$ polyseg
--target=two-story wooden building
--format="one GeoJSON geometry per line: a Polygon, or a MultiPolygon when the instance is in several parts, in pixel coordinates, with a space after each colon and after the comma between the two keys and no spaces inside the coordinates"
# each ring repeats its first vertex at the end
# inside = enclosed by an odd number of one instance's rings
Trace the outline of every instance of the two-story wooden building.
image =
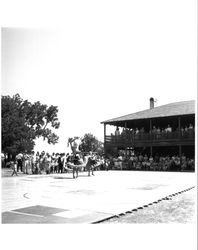
{"type": "Polygon", "coordinates": [[[131,150],[144,154],[154,155],[157,153],[160,155],[176,155],[180,156],[184,154],[188,157],[194,158],[195,152],[195,101],[185,101],[172,103],[162,106],[154,107],[154,99],[150,97],[150,108],[142,111],[119,117],[101,122],[104,126],[104,142],[105,154],[118,154],[120,150],[130,154],[131,150]],[[106,127],[107,125],[115,126],[116,134],[106,135],[106,127]]]}

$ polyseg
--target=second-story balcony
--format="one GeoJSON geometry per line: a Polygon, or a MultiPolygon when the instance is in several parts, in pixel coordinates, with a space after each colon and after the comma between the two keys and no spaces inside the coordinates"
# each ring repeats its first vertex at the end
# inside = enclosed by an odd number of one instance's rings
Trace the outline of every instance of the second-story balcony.
{"type": "Polygon", "coordinates": [[[131,132],[119,135],[115,135],[105,136],[105,144],[108,145],[108,144],[114,146],[135,147],[141,146],[158,145],[165,145],[170,143],[181,144],[194,144],[195,139],[195,135],[194,128],[193,130],[181,132],[182,131],[165,132],[155,133],[149,132],[151,133],[140,133],[136,134],[131,132]]]}

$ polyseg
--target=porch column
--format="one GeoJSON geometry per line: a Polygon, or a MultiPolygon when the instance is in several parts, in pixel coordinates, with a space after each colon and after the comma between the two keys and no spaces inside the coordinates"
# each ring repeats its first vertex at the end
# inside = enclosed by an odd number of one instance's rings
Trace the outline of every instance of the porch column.
{"type": "MultiPolygon", "coordinates": [[[[181,138],[181,117],[178,117],[178,131],[179,135],[178,136],[180,140],[181,138]]],[[[182,154],[182,147],[180,143],[179,148],[179,150],[180,164],[182,164],[182,156],[181,158],[182,154]]]]}
{"type": "MultiPolygon", "coordinates": [[[[150,136],[149,135],[151,145],[152,145],[152,121],[150,118],[150,129],[149,134],[150,136]]],[[[150,146],[150,155],[153,155],[153,150],[152,146],[150,146]]]]}
{"type": "Polygon", "coordinates": [[[150,148],[150,155],[153,156],[153,149],[151,145],[150,148]]]}
{"type": "Polygon", "coordinates": [[[181,160],[182,151],[182,147],[183,146],[179,145],[179,156],[181,160]]]}
{"type": "Polygon", "coordinates": [[[152,138],[152,120],[150,118],[150,129],[149,134],[150,136],[149,137],[151,141],[152,138]]]}
{"type": "Polygon", "coordinates": [[[104,154],[106,154],[106,147],[105,149],[106,145],[106,124],[104,122],[104,154]]]}
{"type": "Polygon", "coordinates": [[[179,138],[181,138],[181,119],[182,118],[178,117],[178,128],[179,134],[179,138]]]}
{"type": "Polygon", "coordinates": [[[150,133],[152,130],[152,120],[150,118],[150,133]]]}
{"type": "Polygon", "coordinates": [[[127,154],[127,138],[128,140],[126,131],[127,127],[127,122],[125,122],[125,157],[127,154]]]}

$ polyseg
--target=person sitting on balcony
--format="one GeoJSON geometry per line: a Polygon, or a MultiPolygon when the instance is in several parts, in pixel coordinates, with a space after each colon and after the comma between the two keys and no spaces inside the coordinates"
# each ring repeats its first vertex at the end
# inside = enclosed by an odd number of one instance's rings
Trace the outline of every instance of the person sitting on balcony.
{"type": "Polygon", "coordinates": [[[163,129],[162,128],[161,133],[162,138],[166,138],[166,131],[167,130],[163,129]]]}
{"type": "Polygon", "coordinates": [[[113,133],[111,133],[111,141],[113,142],[115,137],[113,133]]]}
{"type": "Polygon", "coordinates": [[[183,138],[184,134],[184,129],[185,128],[181,127],[181,135],[183,138]]]}
{"type": "Polygon", "coordinates": [[[124,136],[126,135],[126,130],[127,129],[123,128],[121,135],[124,136]]]}
{"type": "Polygon", "coordinates": [[[185,126],[184,131],[184,137],[188,137],[188,128],[189,127],[185,126]]]}
{"type": "Polygon", "coordinates": [[[169,139],[171,135],[170,134],[172,131],[172,127],[170,127],[169,123],[168,126],[166,129],[167,136],[169,139]]]}
{"type": "Polygon", "coordinates": [[[161,136],[161,131],[159,127],[158,127],[156,131],[156,135],[157,133],[156,137],[158,140],[161,136]]]}
{"type": "Polygon", "coordinates": [[[115,135],[115,136],[119,137],[117,136],[120,136],[120,133],[118,125],[116,128],[115,135]]]}
{"type": "Polygon", "coordinates": [[[135,133],[135,138],[138,139],[139,139],[139,130],[140,129],[136,128],[135,133]]]}
{"type": "Polygon", "coordinates": [[[192,124],[190,124],[188,129],[189,133],[189,136],[192,137],[193,137],[193,134],[194,130],[193,132],[194,129],[192,124]]]}
{"type": "Polygon", "coordinates": [[[189,130],[192,129],[193,131],[193,125],[191,123],[189,126],[189,130]]]}
{"type": "Polygon", "coordinates": [[[156,139],[157,131],[156,127],[154,125],[152,131],[153,139],[156,139]]]}
{"type": "Polygon", "coordinates": [[[169,123],[167,129],[166,127],[166,132],[172,132],[172,127],[170,127],[169,123]]]}
{"type": "Polygon", "coordinates": [[[143,139],[144,137],[144,135],[145,131],[143,127],[140,129],[140,139],[143,139]]]}

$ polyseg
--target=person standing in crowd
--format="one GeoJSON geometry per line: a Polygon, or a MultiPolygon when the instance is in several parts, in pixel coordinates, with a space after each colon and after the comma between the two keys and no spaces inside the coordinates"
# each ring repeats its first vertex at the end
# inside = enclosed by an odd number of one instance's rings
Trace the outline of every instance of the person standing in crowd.
{"type": "Polygon", "coordinates": [[[24,156],[24,173],[27,174],[28,174],[29,161],[29,157],[27,153],[25,153],[24,156]]]}
{"type": "Polygon", "coordinates": [[[32,168],[32,174],[35,174],[36,164],[36,156],[35,152],[32,152],[31,158],[32,168]]]}
{"type": "Polygon", "coordinates": [[[11,164],[10,164],[13,171],[11,176],[14,176],[14,173],[17,177],[18,176],[17,171],[17,160],[13,161],[11,161],[11,164]]]}
{"type": "Polygon", "coordinates": [[[33,151],[30,156],[29,161],[30,166],[29,173],[32,174],[34,173],[35,164],[35,160],[34,151],[33,151]]]}
{"type": "Polygon", "coordinates": [[[50,173],[51,163],[51,158],[49,154],[50,153],[46,153],[45,158],[45,170],[46,174],[49,174],[50,173]]]}
{"type": "Polygon", "coordinates": [[[54,171],[54,173],[58,173],[58,163],[59,155],[57,152],[55,155],[54,171]]]}
{"type": "Polygon", "coordinates": [[[58,158],[58,173],[63,173],[63,167],[62,158],[62,154],[60,154],[58,158]]]}
{"type": "Polygon", "coordinates": [[[52,153],[51,160],[51,162],[50,173],[54,173],[55,161],[55,153],[52,153]]]}
{"type": "Polygon", "coordinates": [[[20,169],[21,173],[23,171],[22,166],[23,155],[24,154],[20,153],[16,155],[17,165],[17,171],[18,173],[20,169]]]}
{"type": "Polygon", "coordinates": [[[45,172],[45,151],[42,151],[40,157],[40,169],[41,173],[45,172]]]}
{"type": "Polygon", "coordinates": [[[40,156],[39,152],[36,153],[35,162],[35,174],[40,174],[40,156]]]}
{"type": "Polygon", "coordinates": [[[64,153],[62,153],[62,155],[61,159],[63,168],[62,172],[64,173],[66,165],[66,154],[64,153]]]}

